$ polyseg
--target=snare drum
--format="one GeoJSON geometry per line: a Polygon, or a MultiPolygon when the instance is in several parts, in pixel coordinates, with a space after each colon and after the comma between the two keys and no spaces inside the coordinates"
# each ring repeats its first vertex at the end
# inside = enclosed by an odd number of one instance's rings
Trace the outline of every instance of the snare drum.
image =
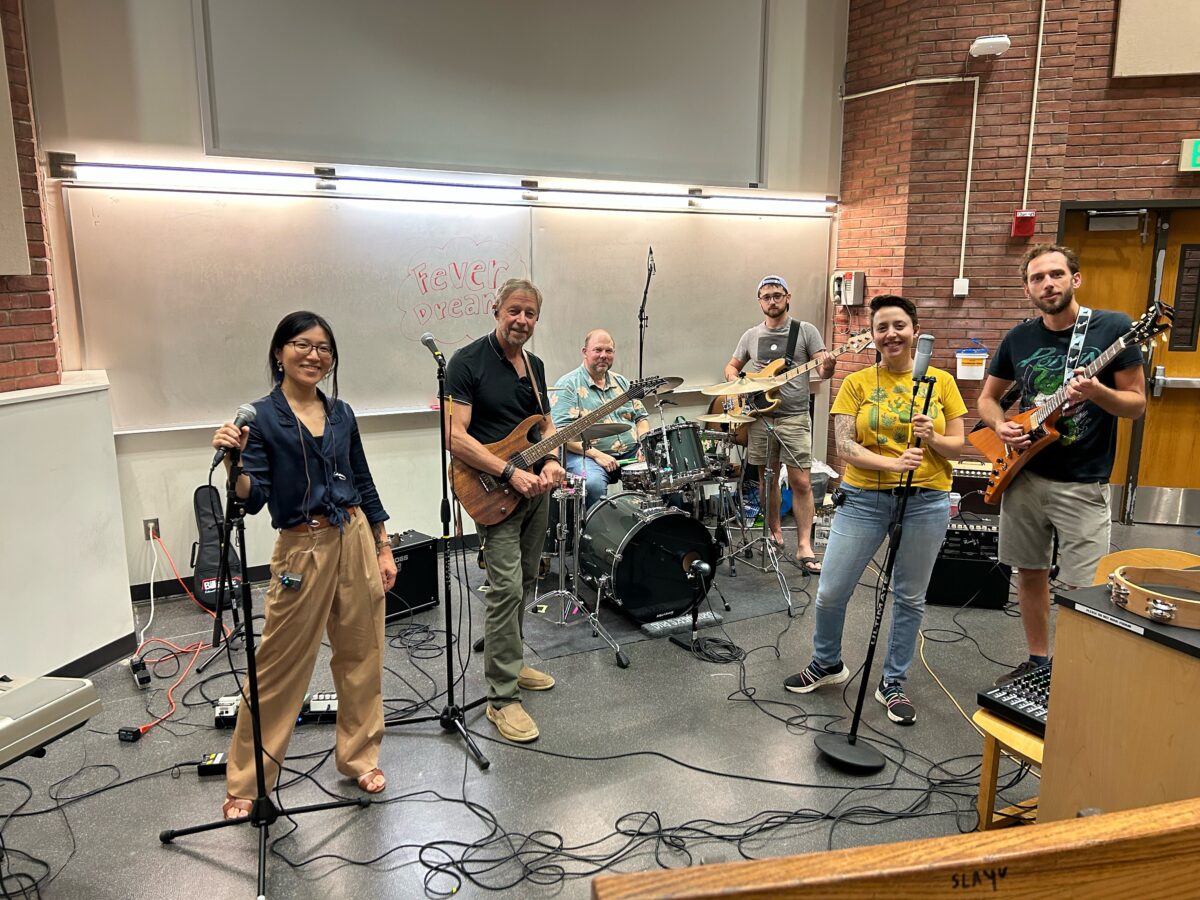
{"type": "Polygon", "coordinates": [[[646,462],[638,461],[629,464],[623,467],[620,474],[622,488],[627,491],[651,493],[655,491],[656,473],[652,471],[646,462]]]}
{"type": "Polygon", "coordinates": [[[696,423],[682,422],[660,429],[651,430],[642,437],[641,441],[647,465],[653,477],[653,488],[646,488],[660,493],[677,490],[684,485],[708,479],[711,475],[711,469],[706,458],[701,438],[701,428],[696,423]]]}
{"type": "Polygon", "coordinates": [[[707,593],[711,577],[696,586],[688,577],[689,568],[697,559],[706,562],[715,573],[718,557],[717,547],[707,529],[699,522],[677,509],[663,506],[657,498],[642,493],[622,492],[598,501],[586,514],[580,538],[579,571],[583,580],[595,589],[603,588],[623,611],[637,621],[646,622],[682,614],[707,593]]]}

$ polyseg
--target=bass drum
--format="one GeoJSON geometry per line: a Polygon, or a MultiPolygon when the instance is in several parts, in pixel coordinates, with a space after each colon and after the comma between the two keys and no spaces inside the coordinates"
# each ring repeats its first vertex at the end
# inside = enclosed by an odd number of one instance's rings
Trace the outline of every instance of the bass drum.
{"type": "Polygon", "coordinates": [[[599,501],[586,514],[580,539],[579,571],[583,581],[599,591],[602,583],[604,590],[627,615],[639,622],[647,622],[683,614],[706,595],[712,579],[710,574],[694,586],[687,576],[692,563],[701,559],[715,573],[718,560],[718,550],[707,529],[698,521],[678,509],[662,506],[659,500],[643,493],[622,492],[599,501]]]}

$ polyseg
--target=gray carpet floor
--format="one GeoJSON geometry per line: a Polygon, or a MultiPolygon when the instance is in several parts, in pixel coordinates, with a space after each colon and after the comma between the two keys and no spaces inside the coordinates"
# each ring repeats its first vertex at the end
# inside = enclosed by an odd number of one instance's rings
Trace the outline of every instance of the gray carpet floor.
{"type": "MultiPolygon", "coordinates": [[[[527,659],[559,679],[554,690],[525,697],[543,735],[530,746],[499,741],[479,706],[467,712],[465,721],[492,765],[483,772],[437,723],[395,726],[386,734],[381,761],[390,779],[387,791],[367,809],[336,810],[281,820],[270,830],[269,896],[406,898],[428,895],[585,898],[594,873],[787,855],[973,830],[981,740],[967,720],[979,689],[1024,656],[1020,622],[1010,611],[928,607],[923,645],[908,680],[919,721],[905,730],[889,722],[881,705],[868,698],[861,733],[889,758],[883,773],[862,780],[830,768],[812,746],[815,733],[846,728],[858,681],[804,696],[784,692],[781,681],[808,662],[812,632],[811,608],[789,619],[775,596],[775,611],[709,629],[746,651],[741,663],[704,662],[661,639],[630,647],[631,667],[619,669],[608,652],[577,652],[547,660],[531,649],[527,659]]],[[[106,707],[87,727],[53,744],[46,759],[24,759],[0,772],[0,830],[6,850],[2,872],[46,873],[39,895],[52,898],[249,897],[255,893],[256,834],[244,826],[191,836],[164,847],[158,832],[216,819],[224,790],[222,779],[198,779],[193,763],[206,753],[225,750],[230,732],[214,728],[208,700],[236,690],[224,657],[202,676],[191,671],[176,690],[177,714],[135,744],[120,743],[114,732],[165,712],[175,661],[159,665],[152,692],[137,692],[126,668],[116,664],[93,676],[106,707]]],[[[441,710],[446,700],[441,606],[389,626],[384,695],[395,716],[441,710]]],[[[361,793],[332,766],[332,725],[303,725],[294,734],[279,800],[287,807],[361,793]]],[[[484,690],[479,657],[467,651],[479,630],[481,605],[465,591],[451,602],[456,701],[475,700],[484,690]]],[[[211,622],[187,600],[160,602],[151,632],[181,644],[208,638],[211,622]]],[[[871,616],[870,589],[860,586],[849,608],[844,655],[852,669],[861,664],[871,616]]],[[[1115,545],[1198,548],[1194,529],[1114,528],[1115,545]]],[[[1002,767],[1003,801],[1016,802],[1037,793],[1036,780],[1006,762],[1002,767]]],[[[325,649],[313,678],[313,690],[331,688],[325,649]]]]}

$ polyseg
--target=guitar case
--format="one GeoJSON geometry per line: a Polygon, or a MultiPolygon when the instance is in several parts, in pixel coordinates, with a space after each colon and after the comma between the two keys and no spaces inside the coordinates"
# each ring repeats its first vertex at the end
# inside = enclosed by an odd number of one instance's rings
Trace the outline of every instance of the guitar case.
{"type": "MultiPolygon", "coordinates": [[[[214,486],[205,484],[198,487],[194,493],[194,511],[199,539],[192,545],[191,563],[193,568],[193,593],[197,601],[211,611],[216,611],[220,565],[220,542],[224,525],[220,494],[214,486]]],[[[228,547],[227,557],[233,584],[232,590],[226,585],[225,606],[229,609],[235,602],[241,586],[240,561],[236,550],[232,545],[228,547]]]]}

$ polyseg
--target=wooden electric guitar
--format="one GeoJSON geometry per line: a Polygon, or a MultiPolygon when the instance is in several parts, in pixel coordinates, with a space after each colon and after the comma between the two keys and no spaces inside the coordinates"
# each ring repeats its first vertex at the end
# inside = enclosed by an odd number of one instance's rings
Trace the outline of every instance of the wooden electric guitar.
{"type": "MultiPolygon", "coordinates": [[[[779,393],[783,385],[794,378],[807,374],[821,365],[822,359],[815,359],[803,364],[786,370],[786,359],[780,358],[770,362],[761,371],[745,373],[749,379],[759,379],[772,378],[783,373],[785,381],[776,387],[760,392],[742,395],[740,408],[735,411],[742,415],[758,415],[769,414],[778,408],[781,402],[779,393]]],[[[873,340],[869,330],[864,330],[850,336],[845,344],[837,349],[829,352],[832,357],[836,358],[847,352],[860,352],[870,346],[873,340]]]]}
{"type": "MultiPolygon", "coordinates": [[[[499,458],[514,463],[517,468],[529,470],[539,461],[569,441],[577,440],[587,427],[597,423],[629,401],[668,391],[679,385],[683,379],[652,376],[631,383],[628,390],[586,415],[555,431],[549,438],[541,439],[550,424],[549,416],[534,415],[527,418],[502,440],[482,446],[499,458]]],[[[477,524],[494,525],[504,521],[522,504],[523,496],[512,486],[453,457],[451,461],[451,481],[454,494],[477,524]]]]}
{"type": "MultiPolygon", "coordinates": [[[[969,435],[969,440],[982,454],[992,469],[984,495],[984,502],[998,505],[1001,496],[1018,473],[1037,453],[1061,436],[1055,427],[1067,402],[1067,388],[1065,384],[1039,405],[1017,415],[1008,421],[1019,423],[1032,442],[1021,450],[1004,443],[992,428],[980,428],[969,435]]],[[[1127,347],[1146,343],[1170,327],[1175,309],[1163,303],[1156,303],[1135,322],[1129,330],[1084,368],[1081,377],[1090,378],[1102,371],[1127,347]]]]}

